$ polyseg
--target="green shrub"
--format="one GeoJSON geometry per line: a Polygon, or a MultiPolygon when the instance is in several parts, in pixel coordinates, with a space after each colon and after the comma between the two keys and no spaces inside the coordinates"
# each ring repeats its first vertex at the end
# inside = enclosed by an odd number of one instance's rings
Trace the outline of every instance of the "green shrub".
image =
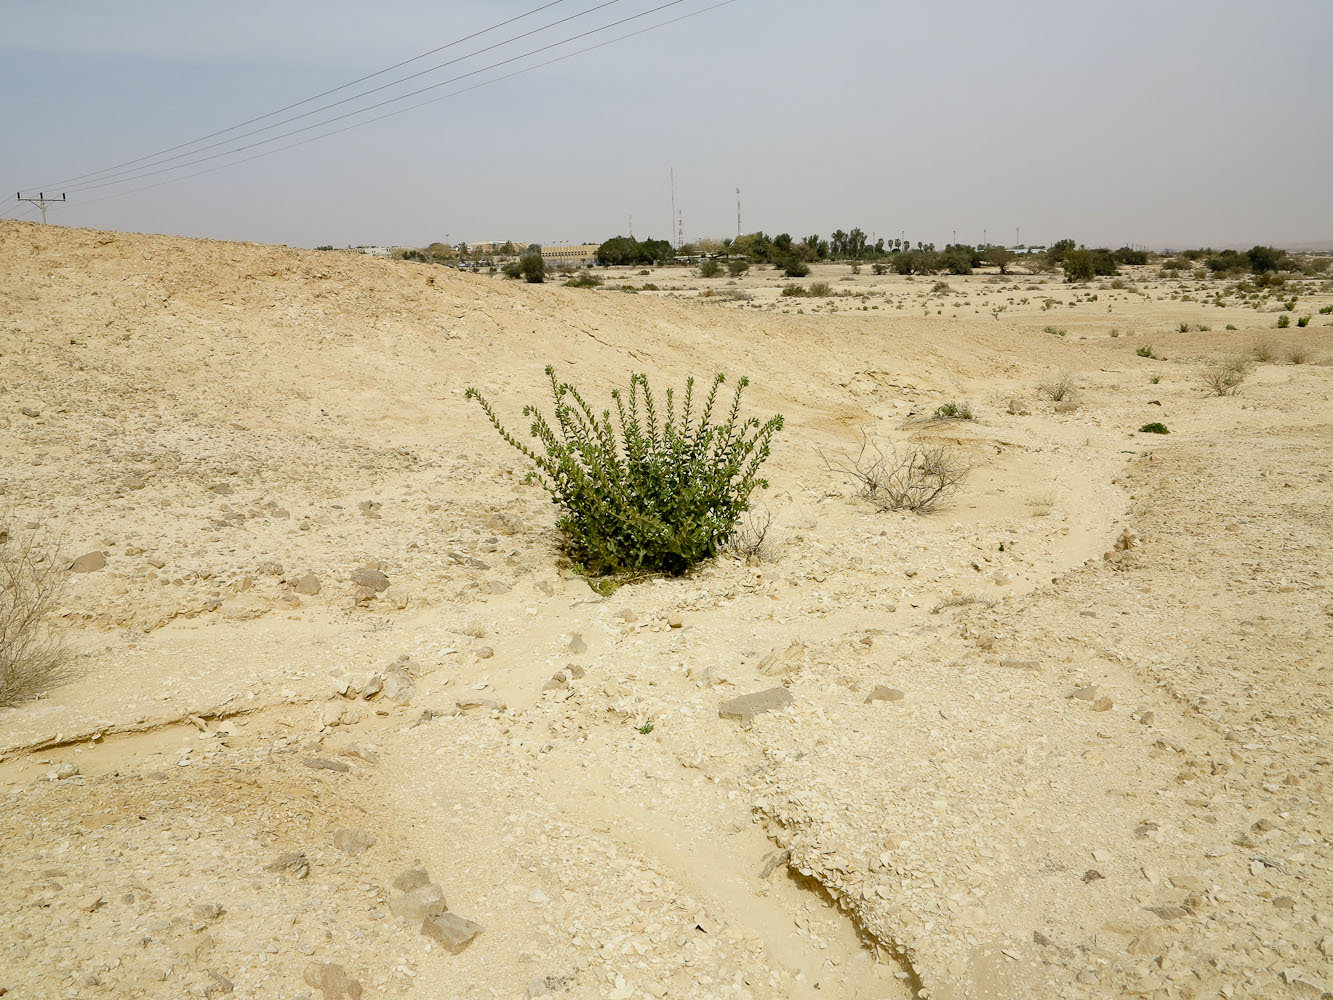
{"type": "Polygon", "coordinates": [[[1156,355],[1153,353],[1153,349],[1151,345],[1143,345],[1136,349],[1136,356],[1155,359],[1156,355]]]}
{"type": "Polygon", "coordinates": [[[808,294],[813,297],[828,297],[832,295],[833,291],[830,285],[826,282],[813,282],[809,287],[808,294]]]}
{"type": "Polygon", "coordinates": [[[936,409],[934,416],[940,419],[974,420],[975,416],[969,402],[958,403],[951,401],[943,404],[936,409]]]}
{"type": "Polygon", "coordinates": [[[1233,324],[1229,323],[1225,325],[1225,329],[1229,331],[1233,331],[1238,328],[1233,324]]]}
{"type": "Polygon", "coordinates": [[[1319,308],[1319,314],[1324,315],[1333,314],[1333,305],[1330,305],[1319,308]]]}
{"type": "Polygon", "coordinates": [[[598,287],[604,283],[602,278],[588,271],[582,271],[575,275],[565,282],[565,287],[585,288],[598,287]]]}
{"type": "Polygon", "coordinates": [[[705,259],[699,265],[699,272],[701,277],[708,278],[716,277],[720,272],[721,268],[719,263],[715,260],[711,259],[705,259]]]}
{"type": "Polygon", "coordinates": [[[809,266],[803,261],[794,257],[786,260],[780,265],[783,269],[786,277],[804,277],[809,275],[810,271],[809,266]]]}
{"type": "Polygon", "coordinates": [[[727,265],[728,273],[733,277],[739,277],[749,270],[750,266],[748,261],[740,259],[733,259],[728,261],[727,265]]]}
{"type": "Polygon", "coordinates": [[[715,375],[701,413],[695,411],[694,378],[688,379],[678,413],[674,393],[668,388],[662,415],[644,374],[631,374],[628,394],[618,389],[611,392],[619,425],[618,436],[609,407],[599,416],[572,385],[558,382],[553,365],[546,367],[554,402],[554,427],[534,405],[525,406],[523,416],[532,418],[530,432],[543,451],[534,450],[509,433],[476,388],[468,388],[466,396],[477,401],[502,438],[534,464],[528,477],[542,485],[562,512],[558,522],[570,557],[593,575],[656,573],[678,575],[717,552],[735,530],[754,490],[768,485],[757,473],[770,453],[772,436],[784,425],[782,416],[740,419],[740,402],[749,379],[740,379],[724,422],[712,423],[723,374],[715,375]]]}
{"type": "Polygon", "coordinates": [[[1144,425],[1139,428],[1139,433],[1166,434],[1170,434],[1169,430],[1166,425],[1160,422],[1152,422],[1144,425]]]}
{"type": "Polygon", "coordinates": [[[808,293],[804,286],[794,282],[782,287],[781,295],[785,297],[802,297],[807,295],[808,293]]]}
{"type": "Polygon", "coordinates": [[[1190,328],[1188,323],[1182,321],[1178,324],[1177,328],[1177,332],[1182,333],[1188,333],[1190,328]]]}
{"type": "Polygon", "coordinates": [[[872,270],[875,275],[880,276],[884,275],[887,272],[888,268],[887,264],[877,262],[877,263],[872,264],[872,270]]]}
{"type": "Polygon", "coordinates": [[[659,286],[654,283],[644,283],[641,287],[641,291],[658,291],[660,290],[659,286]]]}
{"type": "Polygon", "coordinates": [[[1297,322],[1297,326],[1301,328],[1307,327],[1312,317],[1308,315],[1298,317],[1297,322]]]}
{"type": "Polygon", "coordinates": [[[1290,327],[1290,316],[1283,314],[1278,317],[1276,325],[1278,329],[1284,329],[1290,327]]]}
{"type": "Polygon", "coordinates": [[[1067,330],[1049,325],[1043,328],[1043,332],[1060,337],[1066,336],[1067,330]]]}

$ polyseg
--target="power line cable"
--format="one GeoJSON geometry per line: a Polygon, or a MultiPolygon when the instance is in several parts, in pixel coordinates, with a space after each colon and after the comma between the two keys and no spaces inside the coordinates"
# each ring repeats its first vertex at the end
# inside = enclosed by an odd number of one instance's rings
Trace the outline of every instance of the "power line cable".
{"type": "Polygon", "coordinates": [[[108,194],[79,203],[82,207],[123,197],[212,173],[334,136],[494,84],[636,36],[644,34],[732,4],[738,0],[721,0],[707,7],[620,35],[493,78],[485,81],[359,122],[353,123],[326,133],[307,137],[290,144],[261,152],[238,160],[213,166],[193,173],[157,181],[132,189],[108,194]]]}
{"type": "Polygon", "coordinates": [[[393,104],[537,54],[610,29],[680,4],[686,0],[671,1],[599,27],[587,30],[557,41],[395,97],[318,122],[234,148],[173,165],[144,170],[120,178],[94,182],[70,189],[72,193],[84,192],[190,167],[222,157],[232,155],[393,104]]]}
{"type": "Polygon", "coordinates": [[[34,186],[57,188],[100,175],[106,174],[192,146],[326,97],[468,41],[502,28],[564,2],[565,0],[552,1],[501,22],[356,79],[347,83],[231,126],[165,149],[114,165],[60,181],[34,186]]]}
{"type": "MultiPolygon", "coordinates": [[[[136,172],[189,157],[254,136],[341,106],[401,84],[531,36],[621,2],[623,0],[603,0],[592,7],[469,53],[342,99],[281,120],[277,122],[181,153],[125,170],[115,172],[83,186],[83,190],[114,183],[120,180],[131,180],[150,175],[146,172],[136,172]]],[[[203,160],[192,160],[195,164],[203,160]]]]}

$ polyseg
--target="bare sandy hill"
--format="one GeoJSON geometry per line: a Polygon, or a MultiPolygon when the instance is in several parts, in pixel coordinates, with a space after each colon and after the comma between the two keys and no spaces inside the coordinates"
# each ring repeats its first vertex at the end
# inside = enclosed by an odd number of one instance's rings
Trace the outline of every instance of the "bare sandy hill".
{"type": "Polygon", "coordinates": [[[681,270],[653,274],[662,294],[531,286],[345,254],[0,223],[0,505],[99,569],[71,575],[59,617],[70,669],[43,697],[0,712],[0,987],[13,996],[852,997],[1318,996],[1333,984],[1328,793],[1333,349],[1325,326],[1272,331],[1273,315],[1145,275],[1131,289],[1073,290],[1039,277],[950,277],[950,286],[826,269],[846,296],[804,305],[781,299],[773,272],[754,274],[721,297],[681,270]],[[520,434],[524,403],[545,403],[545,363],[598,399],[639,370],[661,386],[720,371],[752,378],[746,411],[787,416],[769,467],[772,541],[759,559],[728,555],[682,579],[643,581],[602,597],[562,565],[551,505],[463,392],[476,384],[520,434]],[[951,508],[929,516],[878,512],[820,457],[855,445],[862,429],[888,441],[950,444],[973,468],[951,508]],[[1204,397],[1199,363],[1259,342],[1324,363],[1258,365],[1235,397],[1204,397]],[[727,700],[781,687],[792,703],[744,722],[718,715],[727,700]],[[1074,377],[1076,406],[1058,406],[1037,390],[1063,369],[1074,377]],[[971,401],[977,421],[927,419],[946,400],[971,401]],[[421,868],[453,916],[438,911],[403,874],[421,868]]]}

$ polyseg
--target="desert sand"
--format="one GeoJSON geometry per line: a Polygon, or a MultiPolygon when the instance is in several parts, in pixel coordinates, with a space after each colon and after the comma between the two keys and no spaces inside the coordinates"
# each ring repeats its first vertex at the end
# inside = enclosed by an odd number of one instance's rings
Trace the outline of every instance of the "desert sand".
{"type": "Polygon", "coordinates": [[[9,997],[834,998],[1315,997],[1333,990],[1333,812],[1330,808],[1330,670],[1333,666],[1333,345],[1328,284],[1301,293],[1310,327],[1275,330],[1275,309],[1211,299],[1223,282],[1160,279],[1152,268],[1078,288],[1047,274],[906,279],[816,266],[838,297],[784,299],[776,271],[704,280],[684,269],[616,271],[600,290],[529,284],[352,254],[4,223],[0,223],[0,507],[55,541],[72,572],[56,618],[68,668],[42,696],[0,711],[0,993],[9,997]],[[553,506],[463,392],[475,384],[520,434],[524,403],[546,404],[545,363],[600,402],[638,370],[660,387],[718,371],[751,377],[746,412],[785,415],[758,502],[774,520],[763,552],[727,553],[686,576],[628,584],[603,597],[561,560],[553,506]],[[889,442],[949,443],[972,469],[949,508],[929,515],[879,511],[820,458],[856,444],[862,430],[889,442]],[[1199,368],[1261,344],[1268,355],[1232,397],[1205,396],[1199,368]],[[719,714],[731,699],[779,688],[791,704],[743,719],[719,714]],[[1037,388],[1065,371],[1075,380],[1073,404],[1057,406],[1037,388]],[[975,421],[930,419],[945,401],[970,402],[975,421]]]}

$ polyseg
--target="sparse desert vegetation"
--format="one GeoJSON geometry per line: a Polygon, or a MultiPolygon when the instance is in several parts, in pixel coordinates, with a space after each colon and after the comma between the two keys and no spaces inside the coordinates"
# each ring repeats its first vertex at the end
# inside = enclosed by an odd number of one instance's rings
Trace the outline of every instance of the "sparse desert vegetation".
{"type": "Polygon", "coordinates": [[[1322,323],[1333,291],[1299,256],[1283,272],[1252,272],[1247,256],[1185,252],[1136,264],[1114,250],[1118,275],[1066,282],[1062,265],[924,245],[892,250],[846,232],[820,256],[820,238],[701,248],[721,269],[640,256],[648,240],[605,247],[623,263],[543,266],[544,282],[452,268],[444,245],[393,258],[2,223],[0,497],[17,523],[64,535],[45,633],[66,651],[59,669],[0,712],[0,835],[11,876],[0,894],[0,988],[153,997],[232,992],[260,996],[364,982],[366,994],[460,995],[479,982],[498,992],[602,996],[657,984],[670,995],[908,997],[903,982],[988,996],[970,934],[1005,946],[1006,996],[1109,996],[1174,987],[1163,968],[1187,968],[1198,995],[1299,995],[1293,981],[1320,967],[1318,909],[1329,894],[1322,729],[1290,714],[1321,691],[1328,480],[1322,323]],[[711,381],[698,382],[687,434],[681,407],[688,373],[750,372],[740,403],[727,381],[700,429],[711,381]],[[423,933],[405,896],[447,894],[452,920],[423,933]],[[770,415],[781,413],[756,491],[744,486],[770,415]],[[803,283],[785,276],[785,253],[809,258],[803,283]],[[633,961],[587,942],[636,940],[633,961]],[[1289,366],[1254,368],[1257,342],[1289,366]],[[529,456],[506,444],[467,385],[529,456]]]}

